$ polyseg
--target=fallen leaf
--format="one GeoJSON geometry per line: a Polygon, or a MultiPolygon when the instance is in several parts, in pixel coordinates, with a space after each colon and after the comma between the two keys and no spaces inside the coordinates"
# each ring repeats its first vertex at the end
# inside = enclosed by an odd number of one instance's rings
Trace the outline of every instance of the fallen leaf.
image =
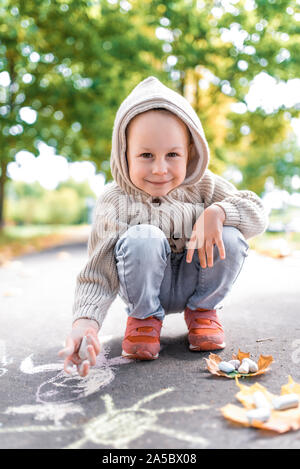
{"type": "MultiPolygon", "coordinates": [[[[258,367],[258,371],[253,373],[243,374],[236,371],[231,372],[233,373],[225,373],[219,370],[218,366],[220,362],[225,360],[218,355],[211,353],[208,358],[204,358],[207,364],[207,368],[212,374],[229,378],[244,377],[251,377],[259,375],[264,373],[269,370],[270,364],[274,361],[272,356],[266,356],[260,355],[257,363],[258,367]]],[[[237,354],[232,354],[232,359],[237,359],[241,361],[244,358],[250,358],[250,353],[243,352],[239,350],[237,354]]]]}
{"type": "Polygon", "coordinates": [[[287,394],[294,393],[298,394],[300,398],[300,384],[299,384],[295,382],[294,381],[291,376],[288,376],[288,382],[287,384],[282,386],[281,391],[281,395],[287,394]]]}
{"type": "Polygon", "coordinates": [[[245,358],[250,358],[250,353],[246,353],[239,350],[241,349],[239,349],[237,354],[236,355],[234,354],[232,355],[233,359],[237,359],[241,361],[245,358]]]}
{"type": "MultiPolygon", "coordinates": [[[[236,406],[238,405],[229,404],[220,409],[225,418],[235,423],[250,427],[250,426],[261,429],[273,431],[279,433],[284,433],[292,430],[296,430],[300,429],[300,405],[296,408],[278,411],[278,410],[271,409],[271,415],[267,422],[254,421],[250,424],[247,417],[247,411],[254,408],[253,394],[257,391],[263,392],[268,401],[271,403],[273,398],[278,397],[271,393],[263,386],[257,383],[251,386],[247,386],[239,383],[237,378],[236,382],[240,390],[236,395],[237,398],[245,407],[236,406]]],[[[294,382],[292,378],[289,375],[289,383],[281,387],[281,394],[298,393],[300,399],[300,384],[294,382]]]]}
{"type": "Polygon", "coordinates": [[[268,391],[265,387],[258,383],[256,383],[249,387],[241,383],[236,378],[236,383],[240,390],[236,395],[237,399],[242,403],[247,410],[249,410],[255,407],[254,403],[253,398],[254,393],[258,391],[262,392],[270,404],[271,404],[273,398],[277,397],[276,396],[268,391]]]}

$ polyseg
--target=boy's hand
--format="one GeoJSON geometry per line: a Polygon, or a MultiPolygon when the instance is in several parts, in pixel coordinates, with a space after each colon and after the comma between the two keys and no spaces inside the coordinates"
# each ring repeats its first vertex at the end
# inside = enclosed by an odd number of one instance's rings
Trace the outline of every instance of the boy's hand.
{"type": "Polygon", "coordinates": [[[96,357],[100,351],[100,345],[97,334],[99,330],[98,324],[96,321],[87,319],[79,319],[74,322],[72,330],[66,340],[66,347],[58,352],[59,357],[65,358],[64,365],[64,369],[66,373],[71,373],[71,368],[70,366],[73,362],[77,367],[79,375],[83,377],[87,376],[90,366],[96,365],[96,357]],[[85,335],[87,338],[87,345],[86,350],[88,359],[83,360],[79,357],[78,352],[80,348],[81,342],[85,335]]]}
{"type": "Polygon", "coordinates": [[[197,247],[201,267],[204,268],[213,266],[213,248],[215,243],[218,247],[221,259],[225,259],[225,249],[222,238],[223,224],[225,220],[225,213],[221,207],[212,205],[205,209],[194,225],[190,240],[187,245],[187,253],[186,260],[189,264],[192,260],[194,251],[197,247]],[[207,256],[207,262],[205,261],[207,256]]]}

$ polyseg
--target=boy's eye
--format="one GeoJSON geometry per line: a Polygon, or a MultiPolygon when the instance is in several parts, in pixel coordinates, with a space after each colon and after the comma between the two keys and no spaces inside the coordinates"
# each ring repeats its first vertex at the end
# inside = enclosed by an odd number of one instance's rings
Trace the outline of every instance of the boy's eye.
{"type": "MultiPolygon", "coordinates": [[[[170,152],[169,154],[168,152],[168,157],[170,155],[177,156],[178,154],[174,152],[170,152]]],[[[150,155],[150,156],[153,154],[149,153],[142,153],[141,156],[146,156],[150,155]]]]}

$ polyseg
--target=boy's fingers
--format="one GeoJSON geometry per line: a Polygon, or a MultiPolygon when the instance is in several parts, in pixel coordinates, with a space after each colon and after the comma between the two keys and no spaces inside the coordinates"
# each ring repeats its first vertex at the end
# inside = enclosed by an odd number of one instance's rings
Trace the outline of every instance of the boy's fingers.
{"type": "Polygon", "coordinates": [[[87,338],[88,344],[93,346],[95,350],[95,354],[98,355],[100,352],[100,345],[98,339],[92,336],[88,335],[87,338]]]}
{"type": "Polygon", "coordinates": [[[77,365],[77,369],[80,376],[83,377],[87,376],[87,375],[89,371],[89,362],[88,360],[84,360],[81,364],[77,365]]]}
{"type": "Polygon", "coordinates": [[[87,356],[90,363],[93,367],[96,363],[96,356],[94,348],[92,345],[88,345],[87,350],[87,356]]]}
{"type": "Polygon", "coordinates": [[[213,265],[213,245],[209,243],[206,243],[206,249],[207,263],[208,267],[212,267],[213,265]]]}
{"type": "Polygon", "coordinates": [[[194,252],[196,245],[197,240],[196,236],[196,232],[194,231],[192,234],[190,239],[187,245],[187,249],[186,262],[190,263],[192,260],[194,252]]]}
{"type": "Polygon", "coordinates": [[[68,337],[66,340],[66,347],[58,352],[58,355],[63,358],[65,358],[73,354],[75,346],[74,342],[72,338],[68,337]]]}
{"type": "Polygon", "coordinates": [[[221,239],[216,242],[219,252],[220,256],[221,259],[225,259],[226,255],[225,249],[224,245],[223,240],[222,241],[221,239]]]}
{"type": "Polygon", "coordinates": [[[71,359],[70,358],[66,358],[64,362],[64,370],[67,374],[71,374],[73,369],[73,363],[71,359]]]}
{"type": "Polygon", "coordinates": [[[79,357],[78,352],[75,352],[72,356],[72,362],[77,365],[81,363],[82,363],[82,359],[79,357]]]}
{"type": "Polygon", "coordinates": [[[63,349],[58,352],[58,355],[63,358],[65,358],[69,356],[73,353],[71,348],[69,348],[67,347],[63,349]]]}
{"type": "Polygon", "coordinates": [[[198,254],[200,262],[200,264],[202,268],[206,268],[206,259],[205,250],[203,246],[202,248],[198,249],[198,254]]]}
{"type": "Polygon", "coordinates": [[[190,263],[192,260],[195,248],[196,247],[192,244],[189,244],[187,248],[186,262],[190,263]]]}
{"type": "Polygon", "coordinates": [[[194,249],[188,249],[186,258],[186,262],[189,263],[191,262],[193,257],[194,251],[194,249]]]}

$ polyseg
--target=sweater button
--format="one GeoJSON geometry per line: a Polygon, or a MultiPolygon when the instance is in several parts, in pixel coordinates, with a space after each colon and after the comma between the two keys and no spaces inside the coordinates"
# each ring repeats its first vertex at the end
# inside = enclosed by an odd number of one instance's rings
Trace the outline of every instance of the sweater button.
{"type": "Polygon", "coordinates": [[[161,202],[159,198],[153,198],[152,203],[159,205],[161,205],[161,202]]]}

